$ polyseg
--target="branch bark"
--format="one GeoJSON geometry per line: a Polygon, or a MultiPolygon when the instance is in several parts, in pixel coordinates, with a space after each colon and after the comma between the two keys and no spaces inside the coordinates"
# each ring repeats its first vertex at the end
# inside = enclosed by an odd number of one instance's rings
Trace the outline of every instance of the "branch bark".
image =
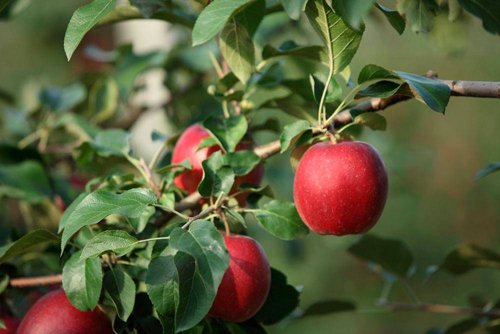
{"type": "MultiPolygon", "coordinates": [[[[434,72],[428,72],[426,76],[443,83],[450,87],[452,96],[467,97],[500,99],[500,82],[482,82],[454,80],[439,80],[434,72]]],[[[377,112],[404,101],[412,99],[410,96],[402,95],[394,95],[388,98],[374,98],[351,107],[344,110],[337,115],[333,121],[336,126],[346,124],[352,121],[350,112],[355,109],[370,112],[377,112]]],[[[280,152],[281,146],[279,140],[258,146],[253,150],[260,158],[264,160],[280,152]]],[[[190,195],[183,200],[176,204],[175,210],[180,211],[188,209],[196,205],[202,197],[197,192],[190,195]]],[[[313,133],[318,134],[319,132],[313,133]]]]}
{"type": "Polygon", "coordinates": [[[10,280],[10,286],[17,288],[26,288],[39,286],[56,285],[62,283],[62,276],[60,273],[59,275],[43,276],[38,277],[16,278],[10,280]]]}
{"type": "Polygon", "coordinates": [[[396,302],[383,301],[379,301],[378,305],[389,309],[393,311],[410,311],[431,312],[435,313],[456,314],[465,314],[481,316],[491,316],[500,317],[500,309],[472,308],[437,304],[419,303],[415,304],[396,302]]]}

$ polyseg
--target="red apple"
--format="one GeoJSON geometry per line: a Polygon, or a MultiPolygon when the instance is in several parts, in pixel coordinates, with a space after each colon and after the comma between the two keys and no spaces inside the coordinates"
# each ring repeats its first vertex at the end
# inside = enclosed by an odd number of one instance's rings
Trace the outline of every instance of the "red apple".
{"type": "Polygon", "coordinates": [[[229,253],[230,259],[230,263],[228,268],[224,275],[220,285],[214,302],[209,312],[210,316],[224,319],[231,322],[241,322],[247,320],[256,314],[264,303],[268,295],[270,289],[271,277],[270,268],[267,257],[263,249],[258,242],[249,237],[232,234],[224,236],[226,247],[229,253]]]}
{"type": "Polygon", "coordinates": [[[1,319],[4,321],[5,329],[0,329],[0,334],[15,334],[18,327],[20,323],[20,321],[19,319],[8,316],[1,316],[1,319]]]}
{"type": "Polygon", "coordinates": [[[75,308],[69,301],[63,289],[61,289],[50,293],[41,298],[28,312],[23,319],[16,334],[50,334],[55,333],[88,334],[113,334],[111,323],[104,313],[98,307],[93,311],[83,312],[75,308]]]}
{"type": "MultiPolygon", "coordinates": [[[[174,184],[178,187],[190,193],[197,191],[198,186],[203,177],[203,173],[202,162],[214,153],[220,150],[219,146],[206,147],[197,151],[199,145],[203,139],[211,137],[207,130],[198,124],[194,124],[185,130],[177,142],[173,152],[172,163],[177,164],[189,159],[193,170],[184,173],[180,175],[174,180],[174,184]]],[[[263,166],[260,164],[247,175],[236,178],[232,193],[236,192],[239,185],[245,183],[249,183],[255,185],[259,185],[263,176],[263,166]]],[[[236,150],[248,150],[252,149],[253,143],[248,143],[242,142],[237,145],[236,150]]],[[[244,207],[248,194],[237,195],[238,203],[244,207]]]]}
{"type": "Polygon", "coordinates": [[[368,144],[357,141],[341,141],[337,144],[326,142],[318,143],[309,148],[302,157],[297,169],[294,181],[294,199],[299,215],[309,228],[319,234],[340,236],[350,234],[361,234],[366,232],[374,226],[380,217],[385,205],[388,193],[388,177],[384,163],[376,149],[368,144]]]}

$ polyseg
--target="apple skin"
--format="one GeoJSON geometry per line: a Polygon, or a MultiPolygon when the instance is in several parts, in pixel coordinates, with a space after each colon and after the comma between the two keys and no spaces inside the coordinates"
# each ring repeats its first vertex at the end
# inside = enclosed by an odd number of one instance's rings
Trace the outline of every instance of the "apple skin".
{"type": "Polygon", "coordinates": [[[19,327],[20,321],[19,319],[13,317],[7,316],[1,316],[1,318],[4,322],[6,329],[0,329],[0,334],[15,334],[18,327],[19,327]]]}
{"type": "MultiPolygon", "coordinates": [[[[203,139],[211,137],[207,130],[198,124],[194,124],[186,129],[180,137],[175,146],[172,157],[172,164],[179,164],[188,158],[193,169],[180,175],[174,180],[174,184],[178,187],[190,193],[196,192],[203,177],[203,173],[202,162],[215,152],[220,151],[220,147],[216,146],[206,147],[197,151],[199,145],[203,139]]],[[[263,177],[263,167],[260,163],[247,175],[236,178],[233,186],[232,193],[236,192],[240,184],[247,183],[255,185],[260,185],[263,177]]],[[[252,149],[253,143],[247,143],[241,142],[237,145],[236,150],[248,150],[252,149]]],[[[246,198],[249,194],[242,194],[236,197],[241,206],[246,205],[246,198]]]]}
{"type": "Polygon", "coordinates": [[[258,242],[249,237],[233,234],[228,236],[223,233],[225,242],[230,258],[230,263],[228,268],[224,275],[220,285],[214,302],[208,314],[213,317],[217,318],[221,318],[231,322],[241,322],[247,320],[256,314],[265,302],[270,290],[271,278],[270,268],[267,257],[263,249],[258,242]]]}
{"type": "Polygon", "coordinates": [[[48,294],[41,298],[28,312],[23,319],[16,334],[50,334],[54,333],[77,334],[113,334],[113,332],[110,321],[102,311],[97,308],[93,311],[83,312],[75,308],[69,301],[63,289],[59,289],[48,294]]]}
{"type": "Polygon", "coordinates": [[[333,144],[329,142],[318,143],[310,147],[302,157],[298,166],[294,181],[294,199],[299,215],[308,227],[315,232],[322,235],[334,235],[339,236],[351,234],[362,234],[367,232],[376,224],[382,213],[388,196],[388,176],[383,160],[375,148],[363,142],[346,140],[333,144]]]}

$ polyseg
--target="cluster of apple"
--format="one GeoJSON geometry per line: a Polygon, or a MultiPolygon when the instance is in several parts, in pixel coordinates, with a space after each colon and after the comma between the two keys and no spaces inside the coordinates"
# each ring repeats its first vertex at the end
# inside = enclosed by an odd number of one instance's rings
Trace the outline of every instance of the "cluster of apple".
{"type": "MultiPolygon", "coordinates": [[[[339,141],[338,143],[324,142],[318,143],[309,148],[302,157],[296,171],[294,183],[294,198],[299,215],[310,229],[322,235],[340,235],[365,233],[374,226],[383,211],[388,191],[388,178],[384,164],[378,152],[370,145],[356,141],[339,141]]],[[[251,238],[235,234],[228,235],[224,234],[225,244],[230,257],[230,264],[223,277],[209,315],[216,318],[221,318],[231,322],[245,321],[255,315],[263,305],[269,293],[271,281],[270,267],[266,254],[258,242],[251,238]]],[[[18,319],[3,317],[6,327],[1,333],[35,334],[64,333],[86,334],[90,333],[103,334],[113,333],[110,321],[98,307],[93,311],[83,312],[72,306],[62,289],[48,294],[35,303],[20,323],[18,319]]],[[[178,176],[175,180],[175,185],[189,193],[195,192],[203,177],[202,162],[221,148],[217,146],[206,147],[198,150],[200,143],[211,135],[202,126],[195,124],[187,129],[180,137],[173,152],[172,163],[177,164],[189,158],[192,169],[178,176]]],[[[235,180],[233,194],[240,184],[247,183],[259,185],[263,176],[263,167],[260,163],[252,172],[235,180]]],[[[241,142],[236,149],[241,150],[253,149],[254,143],[241,142]]],[[[240,205],[245,205],[246,193],[236,196],[240,205]]]]}

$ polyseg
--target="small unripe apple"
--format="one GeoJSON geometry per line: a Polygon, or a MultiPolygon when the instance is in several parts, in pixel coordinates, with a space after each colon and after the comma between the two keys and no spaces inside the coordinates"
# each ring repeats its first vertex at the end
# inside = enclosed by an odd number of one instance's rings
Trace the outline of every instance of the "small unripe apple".
{"type": "Polygon", "coordinates": [[[104,313],[98,307],[93,311],[84,312],[77,309],[70,303],[64,291],[61,289],[47,294],[38,301],[28,312],[23,319],[17,332],[19,334],[50,334],[54,333],[89,334],[113,334],[111,323],[104,313]]]}
{"type": "MultiPolygon", "coordinates": [[[[202,162],[214,153],[220,150],[220,147],[216,145],[198,150],[199,145],[203,139],[211,137],[207,130],[198,124],[194,124],[186,129],[180,137],[175,146],[172,157],[172,164],[179,164],[188,158],[193,169],[180,175],[174,180],[174,184],[178,187],[190,193],[196,192],[203,177],[203,173],[202,162]]],[[[232,193],[234,193],[239,185],[244,183],[248,183],[259,186],[263,176],[263,167],[260,163],[247,175],[236,178],[233,188],[232,193]]],[[[235,150],[251,150],[253,143],[240,142],[237,146],[235,150]]],[[[242,207],[246,202],[246,198],[249,194],[242,194],[236,197],[242,207]]]]}
{"type": "Polygon", "coordinates": [[[302,157],[297,169],[294,181],[294,198],[298,213],[307,226],[318,234],[340,236],[350,234],[361,234],[366,232],[374,226],[382,214],[388,196],[388,177],[384,163],[377,150],[368,144],[357,141],[341,141],[336,144],[329,142],[318,143],[309,148],[302,157]]]}
{"type": "Polygon", "coordinates": [[[267,257],[263,249],[258,242],[249,237],[232,234],[224,236],[225,243],[230,257],[230,264],[222,279],[214,302],[209,312],[210,316],[224,319],[231,322],[241,322],[247,320],[256,314],[260,309],[266,300],[270,289],[271,277],[270,268],[267,257]]]}
{"type": "Polygon", "coordinates": [[[0,334],[15,334],[18,327],[20,323],[20,320],[16,318],[8,316],[1,316],[0,318],[4,321],[5,329],[0,329],[0,334]]]}

